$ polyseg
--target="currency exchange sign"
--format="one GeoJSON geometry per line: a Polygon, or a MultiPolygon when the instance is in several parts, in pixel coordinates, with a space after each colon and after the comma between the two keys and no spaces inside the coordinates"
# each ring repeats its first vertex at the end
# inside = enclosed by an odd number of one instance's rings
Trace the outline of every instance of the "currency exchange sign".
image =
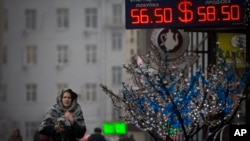
{"type": "Polygon", "coordinates": [[[246,0],[125,0],[126,2],[125,6],[126,22],[126,28],[129,29],[152,28],[217,28],[238,27],[242,27],[245,25],[247,17],[246,14],[246,0]]]}

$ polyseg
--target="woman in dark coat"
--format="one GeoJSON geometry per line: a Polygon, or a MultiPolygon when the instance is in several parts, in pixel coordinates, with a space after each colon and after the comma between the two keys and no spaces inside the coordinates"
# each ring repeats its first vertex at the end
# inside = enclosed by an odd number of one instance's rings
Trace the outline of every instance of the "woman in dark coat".
{"type": "Polygon", "coordinates": [[[38,129],[40,134],[46,135],[50,137],[55,141],[76,141],[84,136],[85,132],[86,132],[86,128],[83,115],[82,110],[80,106],[77,102],[77,94],[70,89],[66,89],[68,90],[63,90],[59,96],[58,96],[56,104],[51,107],[45,116],[41,124],[38,129]]]}

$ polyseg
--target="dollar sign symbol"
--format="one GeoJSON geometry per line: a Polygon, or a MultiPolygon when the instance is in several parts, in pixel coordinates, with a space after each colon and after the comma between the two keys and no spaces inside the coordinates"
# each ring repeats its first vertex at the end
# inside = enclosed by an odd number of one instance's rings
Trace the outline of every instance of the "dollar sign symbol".
{"type": "Polygon", "coordinates": [[[192,6],[192,3],[189,1],[183,1],[178,4],[178,9],[182,14],[183,12],[183,15],[178,17],[178,18],[181,22],[186,23],[191,22],[193,19],[193,14],[192,10],[189,9],[189,6],[192,6]]]}

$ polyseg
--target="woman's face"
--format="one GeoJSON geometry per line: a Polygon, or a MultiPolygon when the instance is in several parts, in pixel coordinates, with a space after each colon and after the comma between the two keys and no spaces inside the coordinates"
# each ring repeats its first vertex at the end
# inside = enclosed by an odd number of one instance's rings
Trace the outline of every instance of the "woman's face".
{"type": "Polygon", "coordinates": [[[62,101],[63,107],[67,109],[68,108],[71,106],[72,102],[72,98],[70,93],[66,92],[64,94],[63,92],[62,101]]]}

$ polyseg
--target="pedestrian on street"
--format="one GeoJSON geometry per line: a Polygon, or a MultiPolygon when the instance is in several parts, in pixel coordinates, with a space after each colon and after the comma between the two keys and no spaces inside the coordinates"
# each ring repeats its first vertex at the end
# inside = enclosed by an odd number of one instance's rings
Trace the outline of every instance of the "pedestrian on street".
{"type": "Polygon", "coordinates": [[[102,129],[98,127],[97,126],[94,130],[94,133],[93,133],[88,137],[87,141],[106,141],[105,137],[102,135],[102,129]]]}
{"type": "Polygon", "coordinates": [[[8,138],[8,141],[22,141],[22,137],[20,131],[21,130],[17,128],[15,129],[14,130],[8,138]]]}
{"type": "Polygon", "coordinates": [[[77,97],[78,97],[76,93],[70,89],[66,89],[68,90],[62,90],[62,91],[57,98],[56,104],[53,105],[48,111],[38,129],[39,133],[50,137],[55,141],[76,141],[81,138],[85,134],[86,130],[86,127],[84,119],[82,110],[80,106],[77,101],[77,97]]]}

